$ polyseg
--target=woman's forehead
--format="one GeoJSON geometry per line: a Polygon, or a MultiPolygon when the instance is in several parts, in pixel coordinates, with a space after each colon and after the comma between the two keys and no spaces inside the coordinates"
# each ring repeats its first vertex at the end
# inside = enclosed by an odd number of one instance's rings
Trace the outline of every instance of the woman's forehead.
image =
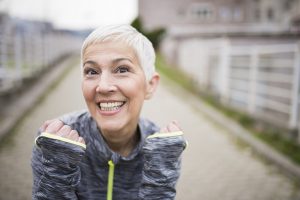
{"type": "Polygon", "coordinates": [[[99,56],[104,55],[108,56],[108,55],[112,56],[116,56],[118,57],[123,56],[129,59],[135,60],[133,59],[139,60],[135,50],[134,49],[134,48],[124,42],[116,41],[107,41],[105,42],[101,42],[95,43],[88,45],[85,49],[83,53],[83,59],[86,59],[87,57],[94,56],[99,56]]]}
{"type": "Polygon", "coordinates": [[[137,61],[135,62],[139,63],[139,60],[137,55],[134,49],[130,46],[124,42],[116,41],[107,41],[105,42],[101,42],[95,43],[88,45],[85,49],[83,53],[83,61],[93,58],[102,59],[115,59],[113,60],[120,59],[127,59],[133,61],[131,62],[137,61]]]}

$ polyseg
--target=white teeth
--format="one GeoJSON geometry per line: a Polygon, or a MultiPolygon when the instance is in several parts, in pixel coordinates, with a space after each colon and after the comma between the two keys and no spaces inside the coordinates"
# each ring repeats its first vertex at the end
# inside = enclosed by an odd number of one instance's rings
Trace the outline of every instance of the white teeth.
{"type": "Polygon", "coordinates": [[[104,103],[105,102],[99,104],[101,110],[107,111],[111,111],[116,110],[125,103],[121,102],[106,102],[104,103]]]}

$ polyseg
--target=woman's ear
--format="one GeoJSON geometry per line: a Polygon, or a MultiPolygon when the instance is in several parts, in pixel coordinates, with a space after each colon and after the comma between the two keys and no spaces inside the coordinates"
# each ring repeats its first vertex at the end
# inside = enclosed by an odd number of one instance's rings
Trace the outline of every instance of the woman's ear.
{"type": "Polygon", "coordinates": [[[147,82],[145,99],[147,99],[147,100],[151,98],[156,90],[157,87],[159,83],[160,77],[158,73],[156,72],[155,72],[151,79],[147,82]]]}

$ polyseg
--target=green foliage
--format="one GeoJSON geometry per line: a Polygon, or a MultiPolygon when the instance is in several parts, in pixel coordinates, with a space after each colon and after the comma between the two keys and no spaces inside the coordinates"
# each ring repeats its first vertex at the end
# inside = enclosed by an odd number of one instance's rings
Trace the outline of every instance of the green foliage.
{"type": "Polygon", "coordinates": [[[266,142],[272,146],[280,152],[284,154],[296,163],[299,164],[300,164],[300,148],[299,144],[296,143],[296,141],[283,137],[281,133],[275,132],[271,130],[263,130],[265,131],[257,132],[256,131],[255,136],[261,139],[266,142]]]}
{"type": "Polygon", "coordinates": [[[139,17],[138,17],[136,18],[135,18],[131,24],[131,26],[132,26],[138,30],[138,31],[143,33],[143,28],[142,23],[139,17]]]}
{"type": "Polygon", "coordinates": [[[148,38],[152,43],[154,48],[157,49],[158,49],[160,43],[165,32],[165,29],[163,28],[154,29],[153,31],[146,31],[143,26],[141,19],[138,17],[130,24],[134,27],[140,32],[148,38]]]}
{"type": "Polygon", "coordinates": [[[165,32],[165,30],[161,28],[157,29],[156,29],[150,32],[145,33],[145,35],[152,43],[155,49],[158,49],[160,43],[162,39],[162,37],[165,32]]]}

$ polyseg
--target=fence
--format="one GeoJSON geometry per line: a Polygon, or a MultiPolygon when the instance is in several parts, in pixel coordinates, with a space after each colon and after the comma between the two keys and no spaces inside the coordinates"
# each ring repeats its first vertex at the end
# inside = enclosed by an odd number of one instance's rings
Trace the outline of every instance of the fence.
{"type": "Polygon", "coordinates": [[[81,40],[80,38],[69,33],[68,32],[58,31],[52,28],[50,24],[38,22],[18,21],[14,21],[7,17],[0,19],[0,94],[4,94],[21,85],[23,81],[39,74],[43,70],[62,57],[75,51],[79,52],[80,48],[81,40]]]}
{"type": "Polygon", "coordinates": [[[203,40],[199,39],[186,39],[177,43],[177,55],[176,53],[177,62],[182,69],[190,75],[200,89],[208,91],[218,96],[224,104],[248,113],[257,118],[273,124],[279,127],[291,129],[298,129],[299,119],[299,80],[300,56],[299,43],[290,41],[286,44],[272,44],[254,45],[258,42],[250,42],[232,41],[228,39],[203,40]]]}

